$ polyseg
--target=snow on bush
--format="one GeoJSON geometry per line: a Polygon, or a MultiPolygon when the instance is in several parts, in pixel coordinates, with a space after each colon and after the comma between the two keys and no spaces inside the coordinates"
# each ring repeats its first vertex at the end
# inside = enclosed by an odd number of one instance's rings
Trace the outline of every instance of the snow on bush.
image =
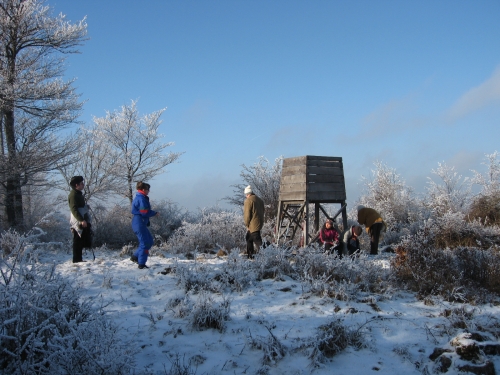
{"type": "Polygon", "coordinates": [[[182,296],[180,295],[176,296],[172,298],[167,302],[166,309],[173,311],[174,317],[179,318],[183,318],[187,317],[192,310],[192,303],[188,294],[182,296]]]}
{"type": "Polygon", "coordinates": [[[215,278],[232,291],[240,292],[255,282],[257,276],[252,263],[240,256],[237,251],[233,249],[229,254],[226,261],[222,264],[220,272],[215,278]]]}
{"type": "Polygon", "coordinates": [[[438,163],[438,168],[431,172],[438,177],[438,183],[429,177],[426,200],[424,200],[425,204],[433,213],[435,217],[440,217],[448,213],[465,213],[469,207],[471,195],[471,187],[469,179],[460,175],[456,172],[454,167],[450,167],[444,163],[438,163]]]}
{"type": "Polygon", "coordinates": [[[197,221],[193,222],[183,221],[181,227],[175,231],[167,243],[167,249],[175,253],[186,253],[195,251],[202,252],[210,252],[215,253],[219,249],[223,248],[227,249],[242,248],[245,246],[245,237],[246,229],[243,223],[243,219],[242,215],[235,212],[224,211],[217,208],[201,210],[197,221]]]}
{"type": "Polygon", "coordinates": [[[217,279],[216,274],[211,267],[209,267],[202,263],[197,262],[191,263],[181,263],[177,262],[175,269],[175,275],[178,279],[177,282],[183,289],[187,293],[191,293],[196,294],[204,291],[208,291],[216,293],[221,292],[224,287],[217,279]]]}
{"type": "Polygon", "coordinates": [[[284,358],[288,350],[271,331],[277,326],[268,322],[262,321],[261,324],[263,324],[268,331],[269,335],[265,337],[257,336],[253,337],[250,330],[247,337],[247,341],[252,349],[262,350],[263,354],[262,363],[264,365],[263,369],[267,368],[268,365],[274,365],[280,360],[284,358]]]}
{"type": "MultiPolygon", "coordinates": [[[[131,222],[132,216],[130,210],[130,206],[115,205],[108,209],[101,207],[94,210],[95,216],[93,224],[94,232],[94,246],[100,246],[105,244],[109,247],[114,248],[121,248],[126,244],[132,243],[137,245],[137,238],[131,227],[131,222]]],[[[150,231],[158,244],[167,240],[176,228],[180,226],[183,218],[187,217],[187,213],[181,209],[174,203],[167,200],[163,200],[156,203],[152,201],[152,208],[161,214],[150,219],[150,231]]]]}
{"type": "MultiPolygon", "coordinates": [[[[381,214],[387,226],[387,232],[384,239],[387,244],[395,243],[399,241],[402,235],[410,233],[414,228],[414,223],[420,222],[423,214],[421,208],[412,188],[407,186],[405,182],[395,169],[389,167],[381,162],[376,162],[374,171],[372,169],[372,180],[365,179],[364,195],[359,199],[359,203],[367,207],[373,208],[381,214]]],[[[357,210],[353,209],[350,213],[351,217],[357,218],[357,210]]]]}
{"type": "Polygon", "coordinates": [[[454,224],[446,225],[447,214],[442,221],[427,221],[425,227],[415,235],[405,238],[396,250],[396,256],[392,261],[392,267],[397,278],[423,297],[431,295],[439,295],[449,300],[482,302],[486,297],[485,292],[500,293],[500,253],[497,245],[489,247],[494,238],[498,239],[500,232],[498,227],[484,227],[476,222],[456,221],[456,215],[449,219],[454,224]],[[450,246],[442,250],[442,244],[450,246]]]}
{"type": "Polygon", "coordinates": [[[317,367],[320,363],[324,363],[326,359],[334,356],[350,346],[351,346],[358,350],[364,346],[362,333],[359,329],[355,329],[345,326],[343,320],[339,318],[335,318],[330,322],[324,325],[321,325],[317,330],[317,334],[312,341],[313,350],[309,357],[313,367],[317,367]]]}
{"type": "Polygon", "coordinates": [[[31,252],[36,247],[42,247],[46,249],[51,249],[55,248],[59,249],[63,247],[63,243],[58,241],[56,242],[48,242],[44,241],[47,234],[45,231],[38,227],[34,227],[28,233],[19,233],[14,229],[10,229],[1,233],[0,238],[0,258],[14,257],[20,255],[24,255],[25,252],[31,252]]]}
{"type": "Polygon", "coordinates": [[[296,273],[290,264],[288,248],[282,247],[277,247],[272,245],[265,248],[262,248],[255,256],[253,267],[257,272],[257,279],[273,279],[278,277],[287,275],[290,276],[296,273]]]}
{"type": "Polygon", "coordinates": [[[488,171],[483,174],[477,171],[473,170],[474,176],[472,179],[473,184],[481,186],[481,192],[473,200],[469,213],[471,217],[478,219],[486,225],[498,225],[500,222],[500,162],[498,159],[498,153],[496,150],[494,153],[486,155],[487,162],[482,164],[487,165],[488,171]]]}
{"type": "Polygon", "coordinates": [[[216,329],[220,332],[223,332],[225,328],[225,322],[229,319],[231,300],[229,297],[223,295],[221,301],[217,303],[206,291],[199,294],[198,299],[194,305],[188,318],[192,328],[199,331],[211,328],[216,329]]]}
{"type": "Polygon", "coordinates": [[[345,256],[341,258],[327,254],[313,247],[303,248],[297,255],[294,266],[295,272],[299,275],[305,290],[318,296],[334,298],[345,301],[353,299],[360,292],[375,292],[382,293],[390,289],[390,274],[389,270],[376,263],[368,261],[368,256],[360,253],[356,256],[345,256]]]}
{"type": "Polygon", "coordinates": [[[131,223],[131,215],[129,206],[115,205],[108,210],[96,211],[93,227],[94,227],[94,246],[100,246],[104,244],[112,248],[120,248],[125,244],[132,242],[137,242],[137,238],[132,230],[131,223]]]}
{"type": "Polygon", "coordinates": [[[16,256],[0,260],[0,320],[1,324],[0,335],[0,368],[3,373],[16,374],[56,374],[60,373],[83,374],[129,374],[134,365],[132,353],[134,349],[127,343],[119,341],[118,328],[105,315],[103,311],[93,306],[89,300],[81,300],[79,291],[71,286],[69,282],[56,273],[54,264],[47,266],[36,263],[32,254],[26,252],[22,254],[18,252],[16,256]]]}

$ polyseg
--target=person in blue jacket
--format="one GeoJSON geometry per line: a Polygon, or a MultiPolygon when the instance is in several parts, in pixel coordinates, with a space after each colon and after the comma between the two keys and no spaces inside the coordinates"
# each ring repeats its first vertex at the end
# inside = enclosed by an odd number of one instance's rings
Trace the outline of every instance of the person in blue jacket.
{"type": "Polygon", "coordinates": [[[158,215],[158,212],[151,210],[151,208],[148,195],[150,190],[150,185],[141,181],[139,181],[136,186],[137,192],[132,203],[131,213],[133,214],[132,223],[132,228],[139,241],[139,246],[131,258],[133,262],[138,263],[138,268],[143,269],[147,268],[146,263],[149,254],[149,250],[153,244],[153,238],[148,228],[150,224],[149,218],[158,215]]]}

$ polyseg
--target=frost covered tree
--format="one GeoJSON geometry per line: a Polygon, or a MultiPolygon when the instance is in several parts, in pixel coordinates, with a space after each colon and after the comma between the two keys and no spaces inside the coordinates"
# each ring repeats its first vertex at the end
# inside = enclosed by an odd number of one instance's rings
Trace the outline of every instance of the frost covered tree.
{"type": "Polygon", "coordinates": [[[364,194],[360,199],[360,203],[368,207],[376,209],[383,217],[389,228],[401,224],[405,224],[415,221],[418,215],[417,205],[413,190],[407,186],[405,182],[395,169],[389,167],[383,163],[379,161],[374,163],[375,167],[372,171],[372,180],[365,179],[364,194]]]}
{"type": "Polygon", "coordinates": [[[471,181],[474,184],[480,185],[482,189],[481,194],[487,196],[491,196],[500,193],[500,160],[498,160],[499,154],[496,150],[494,153],[485,155],[488,162],[483,162],[482,164],[487,166],[488,169],[486,173],[483,174],[475,170],[471,171],[475,174],[474,175],[471,181]]]}
{"type": "Polygon", "coordinates": [[[75,138],[78,145],[78,148],[74,154],[62,159],[58,168],[63,178],[61,189],[68,190],[70,180],[72,176],[79,175],[84,176],[86,182],[85,187],[83,192],[87,202],[94,198],[105,200],[110,197],[110,191],[113,191],[120,182],[117,176],[119,172],[119,164],[115,162],[119,157],[116,150],[105,139],[101,138],[97,130],[93,127],[88,128],[82,127],[75,138]]]}
{"type": "Polygon", "coordinates": [[[110,156],[116,168],[111,171],[117,182],[112,189],[118,194],[129,199],[132,204],[135,182],[142,180],[149,180],[162,172],[166,166],[176,161],[182,153],[164,152],[167,147],[172,146],[173,142],[162,143],[163,134],[158,133],[158,129],[162,122],[161,117],[166,108],[140,117],[138,111],[136,101],[132,101],[130,105],[123,105],[119,111],[107,112],[105,117],[99,118],[94,118],[94,134],[105,143],[111,146],[110,156]]]}
{"type": "Polygon", "coordinates": [[[65,54],[78,52],[77,47],[84,42],[87,30],[85,19],[75,24],[66,21],[64,15],[53,16],[49,7],[41,0],[0,0],[0,181],[5,192],[4,197],[5,214],[9,226],[14,227],[23,225],[23,193],[22,186],[32,182],[35,176],[54,169],[57,161],[60,157],[70,153],[72,144],[68,143],[56,136],[56,132],[75,121],[82,106],[73,87],[74,80],[65,81],[61,79],[64,72],[65,54]]]}
{"type": "Polygon", "coordinates": [[[274,164],[270,163],[268,159],[263,156],[259,156],[258,162],[251,166],[242,165],[242,169],[240,176],[243,182],[232,186],[234,195],[225,198],[229,203],[238,207],[243,207],[245,197],[243,193],[245,187],[249,184],[252,188],[253,192],[263,200],[266,208],[265,217],[266,220],[275,218],[277,214],[279,199],[279,194],[283,157],[281,156],[275,159],[274,164]]]}
{"type": "Polygon", "coordinates": [[[428,177],[427,197],[425,203],[432,211],[436,216],[440,217],[448,213],[465,213],[470,203],[471,191],[470,182],[467,177],[463,177],[456,172],[455,167],[451,167],[443,163],[438,163],[438,168],[431,172],[439,178],[437,182],[428,177]]]}
{"type": "Polygon", "coordinates": [[[498,153],[496,150],[493,154],[486,154],[487,162],[482,163],[487,166],[487,172],[483,174],[475,170],[471,171],[475,174],[470,182],[481,187],[481,191],[473,200],[471,207],[470,213],[473,218],[478,218],[490,224],[498,224],[500,221],[500,162],[498,159],[498,153]]]}

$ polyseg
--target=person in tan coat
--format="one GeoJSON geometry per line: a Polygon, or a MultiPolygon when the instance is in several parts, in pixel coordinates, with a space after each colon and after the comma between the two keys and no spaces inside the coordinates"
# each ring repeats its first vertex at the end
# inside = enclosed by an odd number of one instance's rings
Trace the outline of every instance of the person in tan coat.
{"type": "Polygon", "coordinates": [[[376,210],[359,205],[358,208],[358,223],[365,226],[367,232],[370,236],[370,247],[371,245],[370,254],[373,255],[378,254],[378,245],[380,237],[380,233],[385,229],[385,224],[380,214],[376,210]]]}
{"type": "Polygon", "coordinates": [[[261,230],[264,223],[264,202],[253,193],[250,185],[245,188],[244,193],[246,197],[244,204],[244,222],[247,229],[246,239],[247,249],[247,255],[249,259],[252,259],[254,255],[254,245],[257,245],[257,252],[262,245],[261,230]]]}

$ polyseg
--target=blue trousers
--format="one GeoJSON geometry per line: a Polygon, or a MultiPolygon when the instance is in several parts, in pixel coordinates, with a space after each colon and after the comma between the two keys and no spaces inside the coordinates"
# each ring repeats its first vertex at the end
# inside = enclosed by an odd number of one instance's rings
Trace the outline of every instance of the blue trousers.
{"type": "Polygon", "coordinates": [[[139,241],[139,246],[135,252],[134,251],[134,256],[138,258],[138,264],[143,266],[147,262],[149,251],[153,244],[153,238],[147,226],[143,223],[143,219],[138,216],[134,216],[132,223],[132,228],[137,237],[139,241]]]}

